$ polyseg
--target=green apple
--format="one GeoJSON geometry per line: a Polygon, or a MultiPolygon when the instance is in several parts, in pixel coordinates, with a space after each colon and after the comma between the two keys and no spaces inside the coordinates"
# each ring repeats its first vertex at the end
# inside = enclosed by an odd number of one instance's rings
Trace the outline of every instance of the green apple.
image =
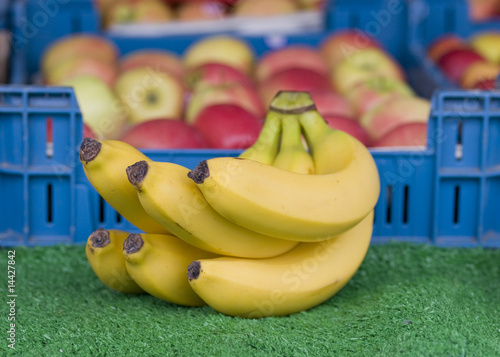
{"type": "Polygon", "coordinates": [[[123,132],[127,124],[127,121],[119,107],[119,100],[113,91],[104,81],[97,77],[88,75],[82,75],[73,78],[63,83],[63,86],[73,87],[83,118],[84,123],[94,132],[97,137],[105,139],[117,139],[123,132]]]}
{"type": "Polygon", "coordinates": [[[137,123],[153,119],[164,118],[178,118],[182,116],[184,97],[184,88],[179,79],[160,70],[156,70],[150,67],[138,67],[123,72],[118,78],[115,85],[115,91],[123,104],[123,108],[132,123],[137,123]]]}

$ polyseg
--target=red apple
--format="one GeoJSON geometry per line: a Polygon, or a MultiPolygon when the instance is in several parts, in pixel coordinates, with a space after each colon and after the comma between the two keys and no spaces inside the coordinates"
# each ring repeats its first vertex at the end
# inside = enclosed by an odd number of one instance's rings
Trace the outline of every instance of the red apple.
{"type": "Polygon", "coordinates": [[[473,88],[473,89],[484,90],[492,90],[496,89],[497,81],[495,80],[486,80],[484,81],[478,82],[473,88]]]}
{"type": "Polygon", "coordinates": [[[481,56],[474,50],[470,48],[462,48],[449,51],[445,54],[439,59],[438,64],[441,69],[447,78],[448,77],[453,82],[458,84],[467,67],[476,62],[485,62],[485,59],[481,56]]]}
{"type": "Polygon", "coordinates": [[[320,50],[323,56],[326,60],[330,68],[334,68],[345,59],[354,53],[362,49],[371,48],[382,48],[382,45],[378,41],[361,30],[357,29],[346,29],[334,32],[326,37],[320,45],[320,50]]]}
{"type": "Polygon", "coordinates": [[[468,4],[469,16],[472,21],[477,22],[483,22],[491,20],[495,17],[499,5],[498,0],[467,0],[468,4]]]}
{"type": "Polygon", "coordinates": [[[427,53],[430,59],[437,63],[442,56],[448,52],[455,49],[467,48],[468,46],[466,42],[459,36],[455,34],[446,34],[440,36],[430,43],[427,53]]]}
{"type": "Polygon", "coordinates": [[[404,123],[414,122],[427,123],[430,112],[430,102],[424,98],[416,97],[400,97],[373,108],[364,114],[360,119],[360,123],[375,142],[396,127],[404,123]]]}
{"type": "Polygon", "coordinates": [[[263,55],[257,65],[255,73],[256,79],[257,81],[261,82],[275,74],[284,70],[294,68],[302,68],[317,72],[317,73],[326,77],[329,72],[327,63],[316,48],[303,45],[291,45],[281,49],[273,50],[263,55]]]}
{"type": "Polygon", "coordinates": [[[204,108],[196,117],[192,125],[200,132],[207,142],[209,147],[220,149],[243,149],[247,148],[253,144],[257,138],[262,128],[262,121],[256,116],[248,111],[237,105],[231,104],[216,104],[204,108]]]}
{"type": "Polygon", "coordinates": [[[500,74],[500,65],[495,63],[487,62],[474,62],[466,68],[460,80],[461,86],[466,89],[472,89],[476,87],[480,83],[484,83],[488,81],[495,81],[500,74]]]}
{"type": "Polygon", "coordinates": [[[366,146],[369,146],[371,141],[369,136],[365,129],[353,118],[337,115],[327,115],[322,117],[325,119],[329,126],[335,129],[343,131],[357,139],[366,146]]]}
{"type": "Polygon", "coordinates": [[[180,79],[181,79],[185,76],[184,66],[180,57],[176,54],[167,50],[153,49],[142,49],[131,52],[120,58],[119,67],[120,72],[124,72],[128,70],[140,67],[150,67],[157,71],[168,73],[173,75],[180,79]]]}
{"type": "Polygon", "coordinates": [[[99,139],[92,129],[85,123],[83,123],[83,138],[87,137],[95,139],[99,139]]]}
{"type": "Polygon", "coordinates": [[[302,68],[291,68],[277,73],[267,79],[259,84],[259,90],[263,103],[267,107],[278,92],[283,90],[290,91],[305,91],[309,92],[332,91],[332,88],[327,77],[325,77],[313,71],[302,68]]]}
{"type": "Polygon", "coordinates": [[[327,115],[337,115],[349,117],[354,117],[354,113],[349,104],[346,98],[330,90],[331,91],[315,91],[309,92],[319,113],[324,116],[327,115]]]}
{"type": "Polygon", "coordinates": [[[258,16],[256,17],[272,16],[289,14],[297,12],[300,9],[297,3],[293,0],[271,0],[273,1],[265,0],[239,0],[234,7],[233,16],[258,16]]]}
{"type": "Polygon", "coordinates": [[[216,104],[235,104],[240,106],[253,114],[259,118],[265,118],[266,111],[256,89],[252,86],[245,85],[235,82],[218,85],[208,86],[202,86],[193,91],[187,102],[185,120],[189,123],[193,122],[195,118],[205,107],[216,104]]]}
{"type": "Polygon", "coordinates": [[[192,70],[186,77],[187,87],[191,89],[201,86],[215,86],[234,82],[249,86],[253,86],[254,84],[253,80],[247,75],[241,71],[233,67],[220,63],[206,63],[192,70]]]}
{"type": "Polygon", "coordinates": [[[215,1],[203,1],[199,2],[184,2],[180,4],[177,10],[177,19],[181,21],[189,21],[216,20],[221,19],[225,17],[225,5],[215,1]]]}
{"type": "Polygon", "coordinates": [[[398,147],[413,146],[425,146],[427,139],[427,123],[404,123],[396,127],[379,139],[373,142],[372,147],[393,147],[400,146],[398,147]]]}
{"type": "Polygon", "coordinates": [[[189,125],[185,122],[179,119],[172,119],[155,119],[142,122],[131,127],[120,139],[121,140],[137,148],[144,149],[153,149],[196,148],[206,148],[207,145],[201,134],[194,128],[189,125]]]}

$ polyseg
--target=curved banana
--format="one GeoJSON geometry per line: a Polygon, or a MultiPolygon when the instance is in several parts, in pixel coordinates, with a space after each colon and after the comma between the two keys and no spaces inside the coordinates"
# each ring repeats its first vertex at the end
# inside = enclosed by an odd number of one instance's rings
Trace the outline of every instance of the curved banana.
{"type": "Polygon", "coordinates": [[[280,147],[272,166],[297,173],[308,174],[313,174],[315,170],[313,159],[306,149],[302,140],[301,126],[296,115],[284,114],[281,120],[282,126],[282,131],[280,147]]]}
{"type": "Polygon", "coordinates": [[[88,238],[86,246],[86,255],[90,265],[97,276],[107,287],[120,292],[134,294],[144,292],[130,276],[126,270],[125,261],[122,252],[123,243],[130,233],[118,230],[105,230],[101,228],[93,232],[88,238]]]}
{"type": "Polygon", "coordinates": [[[286,254],[273,258],[256,260],[224,257],[194,261],[188,266],[188,279],[194,291],[210,306],[216,310],[227,315],[255,318],[293,314],[313,307],[327,300],[345,286],[359,268],[368,250],[373,228],[373,210],[369,215],[354,227],[338,236],[325,241],[313,243],[302,243],[286,254]]]}
{"type": "Polygon", "coordinates": [[[169,232],[145,212],[140,203],[135,190],[128,181],[126,173],[126,168],[136,162],[142,160],[150,161],[148,157],[132,146],[124,142],[115,140],[98,140],[89,138],[85,138],[80,146],[79,158],[83,166],[84,171],[89,181],[103,198],[107,202],[121,215],[132,224],[144,232],[151,233],[167,234],[169,232]]]}
{"type": "Polygon", "coordinates": [[[254,144],[241,153],[238,157],[241,158],[250,159],[266,164],[271,165],[276,157],[279,148],[281,131],[281,124],[280,115],[273,111],[269,111],[267,115],[260,133],[254,144]]]}
{"type": "MultiPolygon", "coordinates": [[[[371,154],[365,146],[348,134],[330,129],[334,133],[330,139],[337,141],[334,146],[337,151],[329,151],[330,161],[341,163],[333,166],[339,170],[327,174],[305,175],[282,170],[250,160],[227,157],[216,158],[202,161],[189,175],[198,185],[210,205],[223,216],[239,225],[267,235],[289,240],[306,241],[324,240],[346,231],[361,221],[376,205],[380,190],[380,182],[377,167],[371,154]]],[[[315,110],[314,105],[309,105],[305,111],[315,110]]],[[[322,172],[318,166],[316,173],[322,172]]],[[[300,107],[293,110],[298,111],[300,107]]]]}
{"type": "Polygon", "coordinates": [[[195,259],[215,258],[217,255],[200,250],[171,235],[155,234],[136,234],[129,235],[123,244],[123,254],[126,264],[127,271],[142,289],[151,295],[168,302],[186,306],[202,306],[207,304],[193,291],[186,276],[187,267],[195,259]]]}
{"type": "Polygon", "coordinates": [[[189,169],[176,164],[165,162],[151,162],[141,161],[127,168],[130,183],[136,187],[139,199],[146,212],[159,222],[176,236],[190,244],[204,250],[223,255],[253,258],[263,258],[270,257],[285,253],[294,247],[298,242],[279,239],[263,235],[235,224],[217,213],[207,202],[196,184],[187,176],[189,169]]]}

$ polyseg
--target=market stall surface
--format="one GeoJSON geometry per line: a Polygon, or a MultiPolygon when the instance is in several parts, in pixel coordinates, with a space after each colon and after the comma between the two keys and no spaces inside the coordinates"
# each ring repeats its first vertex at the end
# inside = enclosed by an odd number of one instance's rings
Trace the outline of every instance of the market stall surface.
{"type": "MultiPolygon", "coordinates": [[[[83,246],[60,246],[31,248],[15,247],[15,298],[15,321],[8,321],[10,305],[4,303],[1,327],[3,334],[0,350],[2,355],[43,356],[71,355],[98,356],[377,356],[500,356],[500,249],[458,248],[442,248],[404,243],[371,246],[364,262],[349,284],[330,300],[311,310],[285,317],[251,320],[225,316],[208,307],[190,308],[176,306],[147,295],[130,296],[111,291],[98,280],[87,262],[83,246]],[[11,322],[15,323],[15,350],[9,348],[8,332],[11,322]]],[[[0,249],[0,263],[6,279],[1,285],[3,299],[8,301],[7,276],[8,249],[0,249]]]]}

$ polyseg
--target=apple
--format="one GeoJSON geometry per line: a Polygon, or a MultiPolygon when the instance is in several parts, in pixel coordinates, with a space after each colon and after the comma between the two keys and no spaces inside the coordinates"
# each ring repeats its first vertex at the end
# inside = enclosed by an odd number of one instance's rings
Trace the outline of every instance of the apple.
{"type": "Polygon", "coordinates": [[[490,80],[485,80],[477,83],[473,88],[474,89],[482,90],[486,90],[490,91],[496,89],[498,89],[497,82],[496,80],[492,79],[490,80]]]}
{"type": "Polygon", "coordinates": [[[260,94],[263,102],[266,107],[268,107],[275,96],[278,92],[283,90],[290,91],[305,91],[309,92],[320,91],[331,91],[332,88],[329,82],[328,78],[308,69],[300,68],[290,68],[277,73],[263,81],[258,85],[260,94]]]}
{"type": "Polygon", "coordinates": [[[160,71],[155,71],[151,68],[147,67],[139,67],[121,73],[116,82],[115,86],[115,90],[123,105],[123,109],[127,114],[131,123],[137,123],[148,120],[159,118],[178,118],[182,116],[184,97],[184,89],[182,83],[173,76],[164,73],[160,71]]]}
{"type": "Polygon", "coordinates": [[[170,21],[174,17],[173,12],[170,7],[158,0],[117,0],[109,5],[103,15],[104,27],[108,27],[116,24],[139,23],[158,23],[170,21]]]}
{"type": "Polygon", "coordinates": [[[105,83],[111,87],[114,85],[118,75],[117,67],[113,64],[94,57],[90,57],[80,56],[81,57],[68,58],[61,61],[55,66],[50,69],[44,76],[45,83],[49,85],[56,85],[80,75],[92,75],[102,79],[105,83]]]}
{"type": "Polygon", "coordinates": [[[474,62],[466,68],[460,80],[460,84],[463,88],[467,89],[471,89],[475,88],[480,83],[491,81],[495,81],[500,74],[500,65],[498,64],[487,62],[474,62]]]}
{"type": "Polygon", "coordinates": [[[236,68],[220,63],[206,63],[192,70],[185,78],[186,84],[188,88],[193,89],[202,86],[209,86],[220,85],[235,82],[245,85],[250,86],[254,85],[252,78],[236,68]]]}
{"type": "Polygon", "coordinates": [[[403,123],[416,122],[427,123],[430,112],[430,102],[424,98],[416,97],[402,97],[390,101],[379,106],[373,108],[364,114],[360,119],[360,123],[365,129],[373,141],[376,141],[385,135],[397,126],[403,123]]]}
{"type": "Polygon", "coordinates": [[[496,13],[498,6],[498,0],[467,0],[468,2],[469,18],[474,22],[484,22],[493,19],[496,13]]]}
{"type": "Polygon", "coordinates": [[[321,54],[322,54],[330,68],[333,68],[337,66],[352,54],[362,49],[371,48],[382,48],[382,45],[374,38],[359,29],[345,29],[343,30],[339,30],[330,34],[321,42],[320,47],[321,54]]]}
{"type": "Polygon", "coordinates": [[[449,78],[453,82],[458,84],[467,67],[476,62],[483,62],[486,60],[474,50],[470,48],[464,49],[455,49],[448,52],[443,55],[439,60],[438,65],[448,79],[449,78]]]}
{"type": "Polygon", "coordinates": [[[349,104],[346,98],[331,90],[324,90],[322,91],[311,91],[310,94],[314,102],[318,112],[322,115],[336,115],[348,117],[353,117],[354,113],[349,104]]]}
{"type": "Polygon", "coordinates": [[[99,139],[97,136],[89,126],[85,123],[83,123],[83,138],[87,137],[95,139],[99,139]]]}
{"type": "Polygon", "coordinates": [[[446,34],[440,36],[433,41],[431,43],[428,47],[427,54],[429,58],[433,61],[437,63],[442,56],[443,55],[451,50],[462,48],[466,48],[469,46],[462,38],[455,34],[446,34]]]}
{"type": "Polygon", "coordinates": [[[396,127],[379,139],[373,142],[371,146],[374,147],[396,147],[419,146],[426,146],[427,138],[427,124],[425,123],[415,122],[417,123],[407,123],[396,126],[396,127]]]}
{"type": "Polygon", "coordinates": [[[120,140],[140,149],[169,149],[186,148],[190,149],[207,148],[207,143],[197,129],[196,129],[180,119],[172,120],[171,118],[165,119],[152,119],[134,125],[121,136],[120,140]]]}
{"type": "Polygon", "coordinates": [[[239,16],[260,17],[282,15],[290,14],[298,12],[300,9],[297,3],[293,0],[271,0],[273,1],[265,0],[239,0],[234,7],[233,16],[239,16]]]}
{"type": "Polygon", "coordinates": [[[258,117],[238,105],[232,104],[214,104],[206,107],[200,112],[196,116],[192,125],[200,132],[207,142],[210,148],[225,149],[245,149],[251,146],[256,140],[262,128],[262,120],[258,117]]]}
{"type": "Polygon", "coordinates": [[[192,123],[198,115],[205,107],[216,104],[234,104],[240,106],[262,120],[266,116],[266,111],[262,103],[257,91],[254,87],[234,82],[210,86],[202,86],[195,89],[188,101],[186,110],[185,119],[188,123],[192,123]]]}
{"type": "Polygon", "coordinates": [[[481,32],[477,34],[470,39],[470,44],[473,49],[480,55],[490,62],[500,65],[500,26],[498,31],[481,32]]]}
{"type": "Polygon", "coordinates": [[[388,53],[384,50],[377,48],[368,48],[358,50],[336,66],[331,73],[331,82],[336,91],[344,95],[357,84],[369,78],[376,77],[387,77],[396,79],[402,81],[406,81],[406,76],[400,64],[388,53]]]}
{"type": "Polygon", "coordinates": [[[360,118],[367,111],[374,107],[399,97],[407,97],[415,95],[415,93],[407,83],[400,80],[388,77],[371,77],[360,82],[348,91],[345,96],[356,118],[360,118]]]}
{"type": "Polygon", "coordinates": [[[52,42],[49,46],[43,53],[41,63],[42,74],[50,72],[51,68],[55,66],[59,63],[70,58],[76,58],[84,56],[96,58],[111,64],[115,64],[119,54],[117,47],[114,43],[104,38],[97,35],[81,33],[83,34],[73,34],[64,36],[52,42]]]}
{"type": "Polygon", "coordinates": [[[158,49],[142,49],[140,50],[136,50],[121,57],[119,61],[119,71],[124,72],[128,70],[140,67],[150,67],[155,70],[171,74],[181,80],[185,75],[185,69],[180,56],[170,51],[158,49]]]}
{"type": "Polygon", "coordinates": [[[328,76],[329,70],[325,60],[324,59],[316,48],[304,45],[290,45],[281,49],[273,50],[263,55],[257,64],[255,71],[256,81],[261,82],[275,74],[284,70],[294,68],[302,68],[317,72],[319,75],[328,76]]]}
{"type": "Polygon", "coordinates": [[[220,3],[212,1],[210,2],[203,1],[201,2],[185,2],[180,4],[177,10],[177,19],[181,21],[189,21],[212,20],[224,19],[225,15],[225,6],[220,3]]]}
{"type": "Polygon", "coordinates": [[[330,115],[324,115],[323,117],[330,127],[339,130],[343,131],[357,139],[366,146],[370,145],[371,141],[370,137],[364,128],[357,122],[355,118],[352,118],[339,115],[332,114],[330,115]]]}
{"type": "Polygon", "coordinates": [[[122,112],[116,108],[119,101],[112,89],[103,81],[95,76],[81,75],[62,83],[63,86],[73,87],[84,122],[94,133],[97,137],[107,139],[117,139],[121,134],[128,123],[122,112]]]}
{"type": "Polygon", "coordinates": [[[190,46],[186,51],[184,55],[184,64],[187,69],[193,69],[208,63],[221,63],[235,68],[248,75],[252,75],[255,57],[254,53],[248,43],[241,39],[227,35],[214,35],[200,39],[190,46]]]}
{"type": "Polygon", "coordinates": [[[301,9],[308,10],[324,10],[326,3],[327,0],[297,0],[298,3],[301,8],[301,9]]]}

